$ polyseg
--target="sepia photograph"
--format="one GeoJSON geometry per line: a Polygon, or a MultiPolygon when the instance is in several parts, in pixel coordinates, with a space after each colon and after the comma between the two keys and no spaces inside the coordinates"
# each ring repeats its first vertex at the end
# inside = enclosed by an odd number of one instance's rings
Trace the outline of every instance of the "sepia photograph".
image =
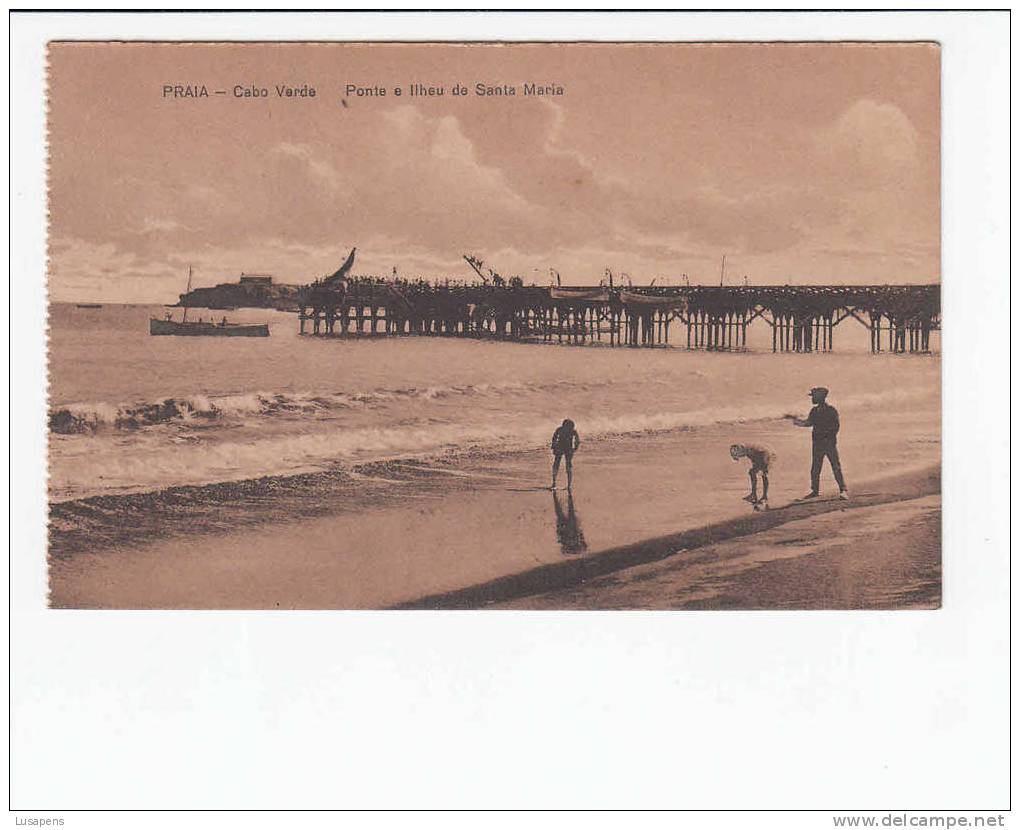
{"type": "Polygon", "coordinates": [[[193,43],[50,42],[47,54],[49,262],[48,605],[68,609],[937,609],[941,603],[941,473],[940,46],[936,43],[193,43]]]}
{"type": "Polygon", "coordinates": [[[396,811],[448,830],[564,818],[544,812],[627,812],[627,823],[642,828],[1004,827],[1011,810],[1010,323],[1010,15],[1004,11],[11,11],[9,29],[9,810],[20,827],[274,828],[357,811],[370,830],[396,811]]]}

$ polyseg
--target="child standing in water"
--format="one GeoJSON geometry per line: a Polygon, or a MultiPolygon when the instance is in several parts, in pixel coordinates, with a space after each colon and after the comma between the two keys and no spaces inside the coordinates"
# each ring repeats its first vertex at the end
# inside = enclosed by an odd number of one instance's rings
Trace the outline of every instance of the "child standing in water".
{"type": "Polygon", "coordinates": [[[769,449],[760,445],[746,444],[735,444],[730,447],[731,458],[736,461],[742,458],[748,458],[751,463],[749,474],[751,482],[751,493],[743,498],[754,505],[756,510],[767,508],[769,481],[768,475],[771,464],[775,461],[776,455],[769,449]],[[762,495],[759,500],[757,493],[759,472],[761,473],[762,481],[762,495]]]}
{"type": "Polygon", "coordinates": [[[551,441],[551,447],[554,457],[552,472],[552,489],[555,489],[561,458],[565,458],[568,485],[568,490],[572,490],[572,457],[581,442],[573,421],[569,419],[565,419],[560,427],[554,431],[551,441]]]}

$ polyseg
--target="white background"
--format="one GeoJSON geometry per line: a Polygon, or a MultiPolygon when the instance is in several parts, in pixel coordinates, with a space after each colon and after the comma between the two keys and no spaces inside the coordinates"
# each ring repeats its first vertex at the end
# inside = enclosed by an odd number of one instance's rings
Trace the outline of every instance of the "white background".
{"type": "MultiPolygon", "coordinates": [[[[1009,17],[1004,14],[713,14],[677,15],[16,15],[11,21],[11,624],[12,806],[20,817],[64,816],[67,827],[321,824],[318,816],[70,814],[73,809],[176,808],[764,808],[848,811],[1003,812],[1009,805],[1009,364],[1009,17]],[[52,611],[45,608],[45,41],[57,39],[252,39],[935,40],[943,43],[944,527],[944,608],[937,612],[580,612],[181,613],[52,611]]],[[[699,816],[697,826],[834,826],[825,813],[699,816]]]]}

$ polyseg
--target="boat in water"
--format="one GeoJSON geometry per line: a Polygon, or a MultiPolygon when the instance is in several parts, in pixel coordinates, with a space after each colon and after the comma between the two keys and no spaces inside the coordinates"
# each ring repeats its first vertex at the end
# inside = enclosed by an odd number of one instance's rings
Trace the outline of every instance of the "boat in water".
{"type": "Polygon", "coordinates": [[[102,309],[104,305],[97,303],[79,303],[75,306],[80,309],[102,309]]]}
{"type": "MultiPolygon", "coordinates": [[[[189,306],[185,305],[182,319],[178,321],[172,319],[172,315],[168,312],[165,319],[150,317],[150,335],[240,337],[269,337],[269,323],[257,324],[245,324],[229,322],[225,316],[220,322],[200,320],[187,320],[189,306]]],[[[191,293],[192,270],[190,266],[186,296],[191,293]]]]}
{"type": "Polygon", "coordinates": [[[269,337],[269,323],[259,324],[243,324],[227,322],[200,321],[175,321],[171,319],[162,320],[155,318],[150,318],[150,335],[205,336],[236,337],[269,337]]]}

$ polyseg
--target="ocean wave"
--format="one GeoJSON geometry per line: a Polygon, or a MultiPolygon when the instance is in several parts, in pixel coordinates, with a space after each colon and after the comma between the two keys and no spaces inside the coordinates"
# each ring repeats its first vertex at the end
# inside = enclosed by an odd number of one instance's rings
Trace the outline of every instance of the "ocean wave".
{"type": "MultiPolygon", "coordinates": [[[[526,423],[511,418],[490,418],[482,422],[438,423],[419,418],[408,424],[307,431],[294,434],[268,436],[256,441],[221,440],[197,445],[179,445],[169,452],[165,446],[138,446],[127,452],[85,452],[74,457],[65,456],[51,468],[51,497],[55,502],[102,492],[153,491],[176,485],[203,485],[270,475],[289,475],[332,470],[370,461],[388,461],[400,458],[437,458],[466,453],[517,452],[546,446],[551,429],[547,417],[526,423]]],[[[582,437],[585,441],[711,424],[735,414],[704,411],[626,415],[585,419],[582,437]]],[[[749,417],[763,417],[763,412],[753,412],[749,417]]],[[[743,421],[749,413],[738,416],[743,421]]]]}
{"type": "MultiPolygon", "coordinates": [[[[177,445],[171,450],[160,440],[154,445],[109,453],[94,447],[73,457],[64,455],[51,469],[51,496],[56,500],[79,497],[83,494],[121,490],[148,491],[175,485],[200,485],[273,475],[307,473],[347,468],[355,464],[399,458],[447,457],[461,453],[517,452],[547,447],[551,426],[548,416],[524,419],[514,414],[488,411],[482,420],[467,420],[455,423],[426,416],[372,426],[303,430],[297,433],[267,435],[257,440],[219,440],[192,445],[177,445]]],[[[583,441],[605,441],[637,434],[689,430],[778,420],[788,408],[771,401],[757,404],[717,406],[686,410],[616,413],[603,416],[588,415],[578,422],[583,441]]],[[[908,389],[862,394],[841,400],[842,411],[866,410],[880,404],[918,402],[931,397],[932,389],[908,389]]]]}
{"type": "Polygon", "coordinates": [[[569,381],[550,383],[491,383],[370,390],[358,392],[312,393],[280,393],[258,392],[212,395],[199,394],[183,397],[171,397],[149,402],[122,404],[101,402],[68,404],[53,409],[49,416],[50,432],[69,435],[94,433],[104,429],[131,430],[168,423],[195,420],[243,419],[254,416],[294,415],[325,416],[340,411],[411,400],[436,401],[455,396],[486,396],[515,395],[581,387],[592,388],[608,385],[611,380],[599,380],[585,384],[569,381]]]}

